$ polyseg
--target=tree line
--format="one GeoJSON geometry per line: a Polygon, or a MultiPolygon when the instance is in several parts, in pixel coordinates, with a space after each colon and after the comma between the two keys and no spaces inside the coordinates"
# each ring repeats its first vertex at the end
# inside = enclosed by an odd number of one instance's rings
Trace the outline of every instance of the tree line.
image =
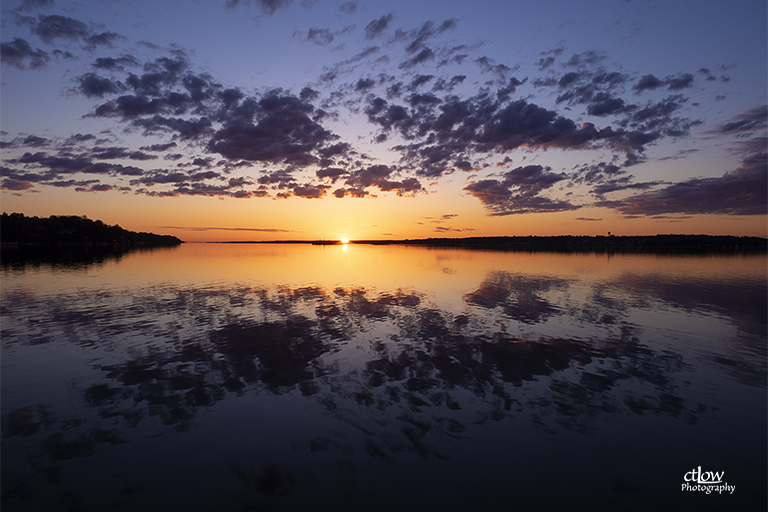
{"type": "Polygon", "coordinates": [[[86,247],[95,247],[128,249],[136,247],[169,246],[184,243],[179,238],[169,235],[161,235],[145,232],[133,232],[116,225],[109,225],[100,220],[92,220],[84,216],[51,216],[46,218],[28,217],[20,213],[3,213],[0,217],[0,240],[4,246],[13,245],[76,245],[86,247]]]}

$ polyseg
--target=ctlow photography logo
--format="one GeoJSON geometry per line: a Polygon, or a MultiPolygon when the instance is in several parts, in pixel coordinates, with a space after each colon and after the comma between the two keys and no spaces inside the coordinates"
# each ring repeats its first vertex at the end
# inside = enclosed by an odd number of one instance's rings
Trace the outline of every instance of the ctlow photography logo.
{"type": "Polygon", "coordinates": [[[684,474],[684,482],[682,485],[682,491],[701,491],[710,494],[714,492],[721,494],[725,491],[731,494],[735,491],[735,485],[728,485],[728,483],[723,481],[725,472],[705,471],[700,466],[684,474]]]}

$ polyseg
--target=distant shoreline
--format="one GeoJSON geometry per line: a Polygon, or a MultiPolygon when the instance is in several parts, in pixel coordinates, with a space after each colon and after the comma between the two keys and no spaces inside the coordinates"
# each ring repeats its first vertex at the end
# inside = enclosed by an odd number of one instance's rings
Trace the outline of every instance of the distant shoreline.
{"type": "MultiPolygon", "coordinates": [[[[351,240],[348,244],[363,245],[406,245],[428,247],[465,248],[512,251],[565,251],[570,252],[591,251],[632,252],[689,251],[705,252],[738,251],[763,252],[768,251],[768,239],[759,237],[720,235],[693,235],[662,234],[650,236],[581,236],[573,235],[551,236],[476,237],[460,238],[437,238],[390,240],[351,240]]],[[[205,242],[216,244],[301,244],[324,245],[342,245],[341,241],[331,240],[271,240],[269,241],[229,241],[205,242]]]]}

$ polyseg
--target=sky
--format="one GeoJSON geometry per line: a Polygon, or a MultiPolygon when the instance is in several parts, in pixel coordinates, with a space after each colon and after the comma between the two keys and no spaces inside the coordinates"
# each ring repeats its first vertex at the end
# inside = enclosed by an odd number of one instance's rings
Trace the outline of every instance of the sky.
{"type": "Polygon", "coordinates": [[[422,1],[226,0],[4,0],[1,7],[0,144],[0,204],[3,212],[38,216],[83,215],[132,230],[174,235],[186,241],[416,238],[486,236],[713,234],[768,236],[768,15],[766,1],[662,0],[422,1]]]}

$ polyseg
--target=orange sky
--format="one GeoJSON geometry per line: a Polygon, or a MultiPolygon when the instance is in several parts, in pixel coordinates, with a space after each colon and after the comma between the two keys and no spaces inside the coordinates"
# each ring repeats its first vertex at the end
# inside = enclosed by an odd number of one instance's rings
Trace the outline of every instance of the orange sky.
{"type": "Polygon", "coordinates": [[[437,193],[406,198],[381,193],[378,198],[267,199],[247,200],[227,198],[193,197],[158,198],[129,194],[82,193],[71,191],[41,194],[28,194],[23,197],[3,193],[2,210],[8,213],[17,211],[29,216],[83,215],[131,230],[174,235],[187,242],[214,241],[336,239],[395,239],[441,237],[556,235],[650,235],[670,233],[751,236],[768,236],[768,222],[765,216],[702,215],[628,219],[617,213],[601,208],[584,208],[568,212],[498,216],[489,216],[478,201],[464,193],[457,193],[447,199],[437,193]]]}

